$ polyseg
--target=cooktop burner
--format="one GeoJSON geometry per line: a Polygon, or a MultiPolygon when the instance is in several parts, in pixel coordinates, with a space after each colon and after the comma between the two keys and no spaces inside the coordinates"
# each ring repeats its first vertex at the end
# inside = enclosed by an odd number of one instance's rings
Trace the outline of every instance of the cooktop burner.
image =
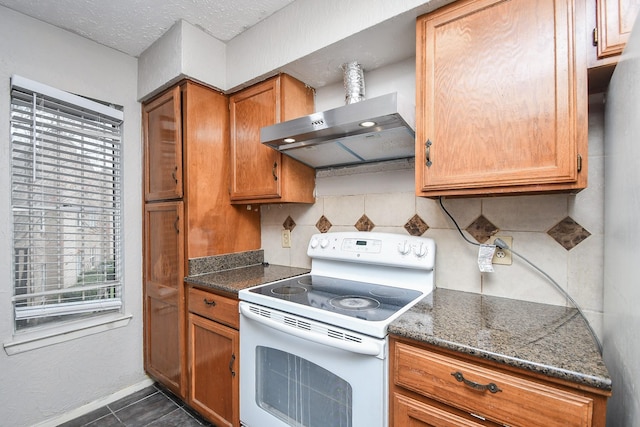
{"type": "Polygon", "coordinates": [[[359,296],[344,296],[332,298],[329,302],[333,307],[340,309],[353,310],[357,310],[374,309],[380,307],[380,302],[372,298],[359,296]]]}
{"type": "Polygon", "coordinates": [[[421,295],[419,291],[363,282],[312,275],[304,275],[250,289],[250,292],[273,298],[337,313],[352,317],[370,321],[376,321],[385,320],[421,295]]]}
{"type": "Polygon", "coordinates": [[[288,295],[302,293],[306,292],[307,290],[305,287],[301,286],[296,286],[286,285],[284,286],[278,287],[271,289],[271,293],[278,295],[288,295]]]}

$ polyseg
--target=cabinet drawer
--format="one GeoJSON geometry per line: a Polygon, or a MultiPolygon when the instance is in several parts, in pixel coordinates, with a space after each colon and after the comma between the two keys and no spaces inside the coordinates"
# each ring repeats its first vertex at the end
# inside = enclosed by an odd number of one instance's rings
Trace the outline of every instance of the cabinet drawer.
{"type": "Polygon", "coordinates": [[[394,414],[393,425],[402,426],[414,426],[418,427],[422,426],[453,427],[470,427],[495,426],[496,424],[465,418],[451,412],[408,397],[401,394],[395,393],[392,402],[394,414]]]}
{"type": "Polygon", "coordinates": [[[193,288],[189,288],[188,301],[188,310],[192,312],[207,318],[230,326],[237,329],[239,328],[239,320],[238,301],[234,299],[222,296],[209,292],[193,288]]]}
{"type": "Polygon", "coordinates": [[[485,367],[463,361],[402,343],[396,343],[393,371],[395,384],[451,406],[511,426],[543,427],[568,426],[591,426],[594,400],[584,396],[572,393],[485,367]]]}

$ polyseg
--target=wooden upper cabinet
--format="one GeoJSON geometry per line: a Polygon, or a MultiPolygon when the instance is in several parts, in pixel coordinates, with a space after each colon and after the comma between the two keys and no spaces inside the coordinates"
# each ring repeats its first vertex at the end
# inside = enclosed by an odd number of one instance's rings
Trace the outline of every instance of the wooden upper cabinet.
{"type": "Polygon", "coordinates": [[[597,18],[596,26],[597,30],[597,51],[598,59],[621,54],[626,44],[639,11],[640,11],[640,0],[596,0],[597,8],[596,14],[597,18]]]}
{"type": "Polygon", "coordinates": [[[230,97],[231,170],[231,200],[235,203],[270,203],[291,202],[314,203],[315,170],[260,143],[260,128],[309,114],[313,112],[313,92],[309,87],[287,75],[280,75],[243,90],[230,97]]]}
{"type": "Polygon", "coordinates": [[[469,0],[457,2],[417,19],[417,97],[416,194],[429,197],[514,194],[561,191],[576,191],[585,187],[587,179],[587,121],[586,46],[574,42],[576,15],[584,13],[584,8],[575,8],[572,0],[469,0]]]}
{"type": "Polygon", "coordinates": [[[145,155],[144,176],[144,187],[145,201],[155,201],[181,198],[183,194],[182,179],[182,144],[181,103],[180,87],[176,87],[149,103],[144,105],[142,110],[143,120],[143,134],[145,155]]]}

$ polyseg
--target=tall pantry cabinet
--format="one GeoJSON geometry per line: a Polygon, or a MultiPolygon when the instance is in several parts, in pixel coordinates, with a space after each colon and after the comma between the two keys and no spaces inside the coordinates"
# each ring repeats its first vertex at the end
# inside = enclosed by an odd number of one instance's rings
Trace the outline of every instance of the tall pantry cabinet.
{"type": "Polygon", "coordinates": [[[260,249],[260,220],[258,211],[231,205],[228,186],[229,172],[229,105],[227,96],[211,89],[187,80],[161,94],[143,105],[144,171],[144,315],[144,363],[147,373],[186,400],[188,379],[186,356],[187,350],[186,292],[183,280],[188,273],[188,260],[193,258],[260,249]]]}

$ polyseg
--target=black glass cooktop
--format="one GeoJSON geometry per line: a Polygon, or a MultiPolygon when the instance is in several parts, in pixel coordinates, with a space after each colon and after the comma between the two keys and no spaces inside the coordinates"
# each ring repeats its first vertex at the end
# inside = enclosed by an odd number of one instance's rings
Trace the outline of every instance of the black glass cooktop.
{"type": "Polygon", "coordinates": [[[393,314],[421,295],[419,291],[375,284],[313,275],[305,275],[278,282],[250,289],[251,292],[274,298],[338,313],[352,317],[372,321],[385,320],[393,314]]]}

